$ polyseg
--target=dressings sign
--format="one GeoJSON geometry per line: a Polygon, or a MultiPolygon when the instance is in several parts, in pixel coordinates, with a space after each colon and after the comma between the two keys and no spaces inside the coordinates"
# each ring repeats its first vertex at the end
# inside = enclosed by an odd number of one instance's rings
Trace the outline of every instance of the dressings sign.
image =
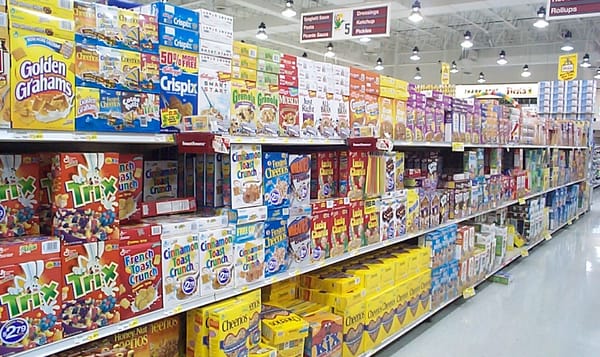
{"type": "Polygon", "coordinates": [[[549,20],[556,20],[572,18],[590,17],[595,16],[600,16],[600,0],[548,0],[546,18],[549,20]]]}
{"type": "Polygon", "coordinates": [[[301,19],[301,33],[300,42],[304,43],[309,42],[340,40],[345,40],[364,37],[387,37],[390,33],[390,4],[384,4],[382,5],[373,5],[302,14],[301,19]]]}

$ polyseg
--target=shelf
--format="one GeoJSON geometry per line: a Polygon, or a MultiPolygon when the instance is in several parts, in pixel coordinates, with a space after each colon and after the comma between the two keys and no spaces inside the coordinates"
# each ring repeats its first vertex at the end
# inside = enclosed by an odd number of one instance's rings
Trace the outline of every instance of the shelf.
{"type": "MultiPolygon", "coordinates": [[[[480,144],[464,143],[464,148],[491,148],[514,149],[548,149],[546,148],[555,149],[586,149],[589,147],[583,146],[549,145],[514,144],[498,144],[490,143],[480,144]]],[[[444,142],[418,142],[398,141],[394,141],[393,143],[395,147],[403,147],[430,148],[428,147],[437,148],[443,148],[452,147],[452,143],[444,142]]]]}
{"type": "Polygon", "coordinates": [[[0,129],[0,142],[83,142],[110,143],[147,144],[162,144],[175,145],[175,138],[173,134],[134,133],[112,133],[80,132],[27,130],[0,129]]]}
{"type": "Polygon", "coordinates": [[[230,140],[230,143],[241,144],[252,144],[275,145],[298,145],[321,146],[325,145],[330,146],[346,146],[346,139],[335,139],[313,138],[278,137],[250,137],[232,136],[224,135],[223,137],[230,140]]]}
{"type": "Polygon", "coordinates": [[[398,239],[384,241],[363,247],[358,249],[303,268],[290,270],[284,273],[244,287],[217,293],[213,295],[191,299],[178,305],[166,307],[160,310],[143,315],[139,317],[87,332],[28,351],[13,355],[19,357],[48,355],[69,349],[81,344],[93,341],[141,325],[149,323],[199,307],[207,305],[225,299],[281,281],[347,260],[351,258],[381,249],[385,247],[403,242],[451,225],[460,223],[471,219],[518,203],[523,199],[527,200],[557,189],[575,184],[585,180],[581,179],[551,189],[527,195],[523,198],[502,203],[490,209],[471,214],[462,218],[454,219],[438,226],[412,233],[398,239]]]}

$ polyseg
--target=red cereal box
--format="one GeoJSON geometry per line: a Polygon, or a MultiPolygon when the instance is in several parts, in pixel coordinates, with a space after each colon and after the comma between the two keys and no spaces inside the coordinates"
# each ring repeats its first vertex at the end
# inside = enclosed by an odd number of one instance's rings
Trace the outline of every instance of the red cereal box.
{"type": "Polygon", "coordinates": [[[157,310],[163,307],[161,282],[162,278],[161,270],[161,244],[158,238],[153,242],[148,242],[140,243],[136,241],[122,241],[120,247],[119,275],[121,283],[119,288],[122,292],[119,304],[121,317],[125,319],[129,318],[157,310]]]}
{"type": "Polygon", "coordinates": [[[279,136],[300,137],[299,107],[299,93],[298,88],[281,86],[279,88],[279,136]]]}
{"type": "Polygon", "coordinates": [[[348,251],[352,251],[362,246],[362,242],[364,238],[365,234],[365,229],[366,215],[364,211],[365,206],[364,201],[360,200],[350,202],[349,217],[349,234],[348,251]]]}
{"type": "Polygon", "coordinates": [[[0,321],[0,356],[7,356],[60,340],[63,335],[60,321],[57,316],[61,305],[61,282],[62,278],[60,252],[60,243],[57,239],[36,236],[26,238],[6,238],[0,241],[0,300],[1,304],[0,321]]]}
{"type": "Polygon", "coordinates": [[[64,336],[72,336],[82,332],[97,329],[120,321],[120,316],[118,304],[119,300],[121,277],[119,273],[119,242],[106,242],[102,241],[73,245],[64,245],[62,251],[62,271],[64,278],[62,293],[62,311],[61,318],[64,336]]]}
{"type": "Polygon", "coordinates": [[[336,197],[337,187],[337,181],[338,177],[336,168],[338,167],[337,162],[337,152],[320,152],[318,153],[313,153],[311,160],[311,198],[324,199],[336,197]]]}
{"type": "Polygon", "coordinates": [[[142,193],[143,177],[143,156],[136,154],[120,154],[119,159],[119,190],[117,195],[118,199],[119,217],[119,223],[125,223],[141,220],[141,212],[140,205],[142,193]]]}
{"type": "Polygon", "coordinates": [[[362,246],[376,243],[380,241],[379,222],[379,199],[369,199],[365,201],[364,208],[365,225],[366,227],[364,237],[362,242],[362,246]]]}
{"type": "Polygon", "coordinates": [[[50,153],[41,153],[39,156],[39,164],[40,180],[39,178],[40,188],[38,212],[40,223],[40,232],[45,235],[51,235],[53,230],[52,223],[53,216],[52,205],[52,188],[53,184],[52,175],[52,161],[56,154],[50,153]]]}
{"type": "Polygon", "coordinates": [[[358,152],[352,151],[348,153],[349,161],[349,171],[348,184],[349,188],[348,192],[348,196],[352,201],[357,200],[363,200],[365,189],[368,154],[367,152],[358,152]]]}
{"type": "Polygon", "coordinates": [[[17,155],[8,154],[0,156],[0,237],[7,237],[29,235],[40,233],[38,210],[38,203],[40,194],[39,181],[40,177],[39,164],[39,159],[37,155],[17,155]]]}
{"type": "Polygon", "coordinates": [[[349,225],[349,206],[344,203],[344,199],[336,199],[335,202],[332,214],[332,227],[330,237],[330,256],[338,256],[348,251],[349,237],[348,233],[349,225]]]}
{"type": "Polygon", "coordinates": [[[118,153],[61,153],[56,156],[53,162],[53,182],[54,234],[67,244],[77,244],[100,241],[119,240],[118,210],[119,164],[118,153]]]}
{"type": "Polygon", "coordinates": [[[312,262],[320,262],[330,257],[329,237],[332,226],[332,217],[326,201],[312,202],[312,224],[311,228],[312,250],[312,262]]]}

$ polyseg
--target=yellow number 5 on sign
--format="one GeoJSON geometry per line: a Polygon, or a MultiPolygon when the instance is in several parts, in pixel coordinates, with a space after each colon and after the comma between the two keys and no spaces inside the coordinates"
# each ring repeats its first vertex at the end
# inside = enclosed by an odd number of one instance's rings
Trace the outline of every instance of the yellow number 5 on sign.
{"type": "Polygon", "coordinates": [[[558,66],[558,79],[563,81],[570,80],[574,80],[577,76],[578,56],[576,52],[571,54],[563,55],[559,57],[558,66]]]}

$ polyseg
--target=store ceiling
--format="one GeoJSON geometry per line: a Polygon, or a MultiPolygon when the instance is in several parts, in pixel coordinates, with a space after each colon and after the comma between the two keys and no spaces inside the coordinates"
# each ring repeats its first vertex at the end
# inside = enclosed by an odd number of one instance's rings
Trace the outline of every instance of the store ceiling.
{"type": "MultiPolygon", "coordinates": [[[[467,0],[421,0],[423,20],[418,26],[408,20],[412,0],[376,1],[370,3],[392,3],[392,34],[390,38],[376,39],[366,44],[355,41],[334,42],[338,63],[372,68],[379,57],[383,59],[385,66],[384,73],[408,80],[412,79],[415,67],[419,66],[424,77],[423,83],[439,83],[439,61],[457,61],[462,71],[451,80],[455,83],[475,83],[479,73],[484,71],[489,82],[503,83],[524,81],[531,82],[556,78],[557,57],[561,53],[562,33],[567,30],[572,31],[575,48],[581,58],[585,52],[591,55],[592,69],[581,68],[580,80],[592,78],[596,67],[600,66],[600,22],[598,18],[551,21],[548,28],[541,30],[532,27],[538,8],[547,2],[540,0],[471,1],[467,0]],[[462,51],[459,45],[467,29],[473,34],[475,45],[470,51],[462,51]],[[506,51],[509,64],[501,67],[495,63],[501,49],[506,51]],[[421,61],[412,62],[409,57],[414,46],[418,46],[421,52],[421,61]],[[527,63],[534,75],[526,80],[520,77],[521,68],[527,63]]],[[[289,18],[280,15],[286,1],[272,0],[173,0],[172,3],[191,8],[209,8],[234,16],[235,38],[255,43],[260,42],[255,37],[257,27],[260,22],[266,22],[269,39],[262,44],[289,53],[299,55],[306,51],[310,58],[324,60],[326,42],[300,44],[300,13],[326,9],[368,4],[369,2],[353,0],[294,0],[297,17],[289,18]]]]}

